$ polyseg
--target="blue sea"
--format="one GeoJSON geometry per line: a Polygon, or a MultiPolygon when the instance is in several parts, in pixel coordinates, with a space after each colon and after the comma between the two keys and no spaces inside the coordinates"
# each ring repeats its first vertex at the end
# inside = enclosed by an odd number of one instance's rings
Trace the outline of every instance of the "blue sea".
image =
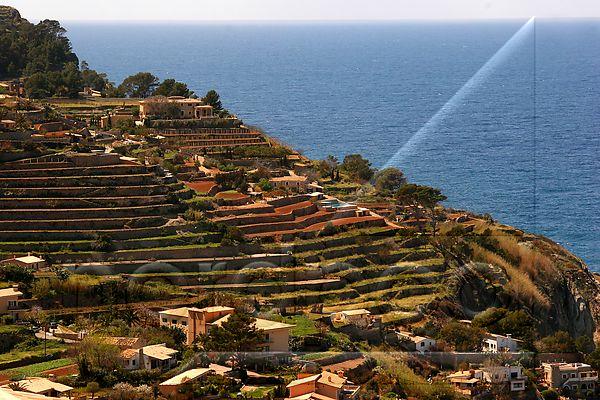
{"type": "MultiPolygon", "coordinates": [[[[106,72],[114,83],[137,71],[149,71],[160,77],[184,81],[200,95],[213,88],[221,94],[224,105],[248,123],[259,127],[312,158],[359,153],[370,159],[375,167],[382,167],[416,132],[434,116],[527,21],[523,20],[478,22],[300,23],[67,23],[68,34],[78,55],[95,69],[106,72]]],[[[396,162],[412,181],[440,187],[448,197],[447,205],[493,215],[498,220],[552,238],[577,254],[594,270],[600,270],[600,20],[537,20],[534,29],[529,29],[504,50],[504,56],[490,67],[484,78],[471,82],[466,93],[451,103],[450,111],[396,162]]]]}

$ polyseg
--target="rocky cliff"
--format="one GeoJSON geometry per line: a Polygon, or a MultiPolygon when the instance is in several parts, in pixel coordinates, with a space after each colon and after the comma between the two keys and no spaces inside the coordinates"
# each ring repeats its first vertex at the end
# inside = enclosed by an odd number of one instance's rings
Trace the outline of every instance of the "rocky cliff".
{"type": "MultiPolygon", "coordinates": [[[[524,309],[539,323],[538,331],[541,336],[551,334],[559,330],[567,331],[574,337],[585,335],[600,339],[600,287],[596,275],[590,272],[583,261],[559,245],[544,237],[529,234],[506,226],[494,225],[485,227],[488,238],[483,241],[472,234],[468,235],[471,246],[475,251],[457,262],[457,274],[450,297],[456,306],[454,312],[470,318],[489,307],[502,307],[510,309],[524,309]]],[[[475,228],[475,233],[482,232],[483,228],[475,228]]]]}

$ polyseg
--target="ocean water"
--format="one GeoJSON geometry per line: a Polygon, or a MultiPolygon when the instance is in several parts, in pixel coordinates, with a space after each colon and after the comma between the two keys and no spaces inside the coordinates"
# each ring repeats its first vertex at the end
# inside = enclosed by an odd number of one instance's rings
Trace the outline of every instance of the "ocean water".
{"type": "MultiPolygon", "coordinates": [[[[95,69],[106,72],[114,83],[137,71],[149,71],[162,78],[172,77],[188,83],[199,95],[213,88],[221,94],[224,104],[250,124],[259,126],[275,137],[314,158],[360,152],[380,168],[467,82],[526,21],[484,22],[311,23],[218,23],[179,24],[157,23],[67,23],[68,34],[78,55],[95,69]]],[[[448,197],[447,205],[490,214],[501,221],[552,238],[576,253],[594,270],[600,270],[600,20],[536,20],[535,37],[531,29],[506,50],[506,55],[482,81],[476,82],[444,118],[397,162],[412,181],[440,187],[448,197]],[[537,127],[534,132],[534,109],[537,127]]]]}

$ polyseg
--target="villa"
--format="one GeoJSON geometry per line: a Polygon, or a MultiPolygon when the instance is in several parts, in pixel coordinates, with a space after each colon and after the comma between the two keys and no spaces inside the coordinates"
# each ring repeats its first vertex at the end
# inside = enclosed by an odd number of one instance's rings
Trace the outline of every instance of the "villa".
{"type": "Polygon", "coordinates": [[[351,382],[341,373],[338,374],[326,371],[324,371],[319,374],[302,377],[289,383],[287,387],[290,395],[285,400],[309,400],[313,399],[317,400],[352,400],[356,398],[360,386],[356,385],[351,382]]]}
{"type": "Polygon", "coordinates": [[[292,175],[288,176],[276,177],[269,179],[270,184],[276,189],[286,189],[297,192],[302,193],[306,192],[309,182],[308,177],[299,175],[292,175]]]}
{"type": "Polygon", "coordinates": [[[490,334],[485,338],[483,339],[482,348],[484,352],[496,353],[505,352],[517,352],[519,348],[518,341],[509,335],[490,334]]]}
{"type": "Polygon", "coordinates": [[[143,100],[139,102],[140,108],[139,115],[142,120],[148,117],[168,117],[178,119],[207,119],[214,118],[212,106],[204,104],[202,100],[198,99],[186,98],[179,96],[173,96],[169,97],[155,97],[143,100]]]}
{"type": "MultiPolygon", "coordinates": [[[[234,308],[222,306],[214,306],[201,309],[197,308],[183,307],[175,309],[166,310],[159,312],[160,322],[161,326],[175,327],[180,328],[186,335],[186,344],[191,345],[198,336],[207,334],[212,328],[220,326],[223,323],[235,312],[234,308]]],[[[289,340],[290,332],[294,325],[293,325],[257,318],[255,318],[255,327],[264,332],[265,336],[265,342],[262,347],[262,351],[267,352],[274,352],[287,353],[289,350],[289,340]]]]}
{"type": "Polygon", "coordinates": [[[592,390],[596,387],[598,379],[598,374],[590,365],[582,363],[572,363],[558,362],[556,363],[543,363],[542,368],[544,373],[543,378],[544,382],[549,386],[555,388],[562,388],[567,387],[573,391],[582,390],[592,390]]]}

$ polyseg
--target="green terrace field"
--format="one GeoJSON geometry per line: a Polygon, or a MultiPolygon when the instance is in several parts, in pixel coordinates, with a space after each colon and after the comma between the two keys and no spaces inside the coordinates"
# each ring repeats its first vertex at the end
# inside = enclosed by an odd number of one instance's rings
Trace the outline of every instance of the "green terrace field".
{"type": "Polygon", "coordinates": [[[0,374],[10,376],[10,377],[17,376],[24,376],[28,377],[33,376],[41,376],[43,372],[54,369],[70,365],[75,364],[75,360],[70,358],[61,358],[53,360],[46,361],[25,366],[16,368],[8,369],[0,372],[0,374]]]}

